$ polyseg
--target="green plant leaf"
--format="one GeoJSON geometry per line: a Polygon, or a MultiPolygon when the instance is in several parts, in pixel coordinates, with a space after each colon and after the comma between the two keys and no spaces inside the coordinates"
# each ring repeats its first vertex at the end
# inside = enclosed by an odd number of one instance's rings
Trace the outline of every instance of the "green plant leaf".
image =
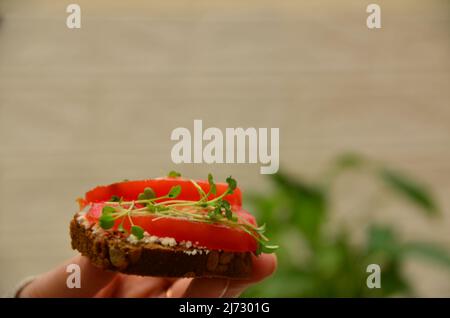
{"type": "Polygon", "coordinates": [[[423,209],[427,214],[432,215],[437,214],[438,210],[434,201],[431,195],[426,187],[411,179],[397,172],[387,169],[381,169],[380,174],[384,182],[390,187],[398,193],[402,195],[413,203],[417,205],[423,209]]]}
{"type": "Polygon", "coordinates": [[[139,194],[138,196],[138,200],[148,200],[152,199],[156,197],[156,195],[153,189],[149,187],[146,187],[144,190],[144,192],[139,194]]]}
{"type": "Polygon", "coordinates": [[[118,231],[123,233],[127,232],[124,227],[123,225],[123,221],[119,224],[118,229],[118,231]]]}
{"type": "Polygon", "coordinates": [[[144,194],[147,199],[152,199],[156,197],[156,195],[153,189],[148,187],[144,189],[144,194]]]}
{"type": "Polygon", "coordinates": [[[225,211],[225,215],[228,220],[232,220],[233,215],[231,210],[227,209],[225,211]]]}
{"type": "Polygon", "coordinates": [[[375,293],[381,293],[381,296],[389,296],[408,295],[412,293],[412,288],[409,283],[402,268],[402,263],[397,260],[393,260],[389,263],[384,265],[382,268],[381,289],[367,289],[364,291],[371,296],[375,293]]]}
{"type": "Polygon", "coordinates": [[[105,229],[109,229],[113,227],[115,223],[115,219],[113,218],[111,214],[105,213],[99,218],[99,224],[101,228],[105,229]]]}
{"type": "Polygon", "coordinates": [[[141,226],[133,225],[131,228],[131,233],[139,239],[139,240],[143,238],[144,236],[144,232],[143,228],[139,227],[141,226]]]}
{"type": "Polygon", "coordinates": [[[305,238],[313,245],[319,242],[321,229],[324,223],[327,205],[326,193],[322,189],[317,186],[296,180],[289,176],[281,173],[278,173],[270,176],[278,187],[284,194],[285,200],[288,204],[286,208],[292,211],[292,221],[300,230],[305,238]]]}
{"type": "Polygon", "coordinates": [[[335,166],[340,169],[344,169],[360,167],[364,164],[365,160],[361,155],[353,153],[346,153],[341,155],[336,159],[335,166]]]}
{"type": "Polygon", "coordinates": [[[226,181],[228,185],[228,189],[232,194],[235,189],[236,189],[237,185],[237,181],[230,176],[227,179],[226,177],[226,181]]]}
{"type": "Polygon", "coordinates": [[[181,177],[181,173],[180,173],[176,171],[173,170],[169,172],[167,176],[167,177],[172,178],[174,178],[181,177]]]}
{"type": "Polygon", "coordinates": [[[109,201],[112,202],[120,202],[121,198],[115,195],[113,195],[110,199],[109,201]]]}
{"type": "Polygon", "coordinates": [[[170,190],[168,194],[169,199],[170,198],[174,198],[178,197],[178,196],[181,192],[182,189],[180,185],[175,185],[177,186],[173,186],[170,190]]]}
{"type": "MultiPolygon", "coordinates": [[[[429,246],[423,243],[403,244],[397,235],[396,227],[377,225],[369,227],[366,246],[353,244],[352,231],[344,227],[336,229],[336,226],[324,227],[330,203],[329,198],[332,188],[325,182],[306,182],[287,173],[280,173],[269,176],[275,184],[274,191],[267,193],[246,193],[246,203],[250,203],[261,224],[265,222],[269,225],[271,239],[282,244],[283,248],[277,252],[279,268],[273,277],[249,289],[245,295],[260,297],[274,296],[309,297],[377,297],[414,295],[414,291],[408,280],[404,271],[404,262],[407,255],[421,257],[446,265],[450,264],[450,254],[443,249],[435,246],[429,246]],[[382,271],[382,289],[368,289],[365,284],[367,276],[366,270],[367,264],[380,264],[382,271]],[[308,252],[297,256],[289,250],[293,239],[283,240],[283,234],[290,230],[298,237],[301,244],[295,246],[295,250],[305,250],[308,252]],[[318,244],[307,244],[310,242],[318,242],[318,244]]],[[[437,210],[434,202],[425,187],[391,171],[381,174],[380,166],[366,158],[353,154],[346,154],[333,162],[330,174],[355,169],[370,173],[369,177],[378,178],[382,175],[382,180],[390,187],[423,209],[437,210]]]]}
{"type": "Polygon", "coordinates": [[[214,181],[213,177],[211,173],[209,173],[208,176],[208,182],[210,186],[210,190],[211,194],[216,195],[217,191],[216,185],[214,181]]]}
{"type": "Polygon", "coordinates": [[[422,242],[410,242],[412,243],[407,243],[403,245],[402,251],[405,255],[418,256],[429,260],[446,266],[450,268],[450,251],[447,250],[439,246],[433,244],[422,242]]]}
{"type": "Polygon", "coordinates": [[[398,252],[399,248],[399,244],[392,228],[385,226],[376,225],[372,225],[369,229],[368,234],[367,249],[368,253],[382,252],[386,252],[392,256],[395,256],[398,252]]]}
{"type": "Polygon", "coordinates": [[[291,224],[290,220],[285,220],[289,215],[289,211],[282,216],[286,217],[280,217],[280,211],[285,210],[286,200],[280,198],[280,191],[278,191],[269,195],[265,194],[259,194],[250,192],[246,193],[243,201],[250,205],[250,210],[256,214],[257,218],[261,223],[265,223],[270,224],[271,232],[278,232],[286,226],[291,224]]]}
{"type": "Polygon", "coordinates": [[[344,153],[336,158],[328,169],[326,169],[322,181],[323,185],[329,189],[333,186],[336,180],[342,173],[350,170],[354,170],[363,168],[368,166],[368,161],[362,156],[358,154],[352,153],[344,153]]]}
{"type": "Polygon", "coordinates": [[[110,206],[104,206],[102,209],[102,215],[107,215],[107,214],[109,215],[115,212],[115,208],[110,206]]]}
{"type": "Polygon", "coordinates": [[[115,223],[115,218],[114,220],[113,213],[115,212],[115,208],[110,206],[104,206],[102,210],[102,214],[99,219],[99,224],[101,228],[105,229],[109,229],[113,227],[115,223]]]}

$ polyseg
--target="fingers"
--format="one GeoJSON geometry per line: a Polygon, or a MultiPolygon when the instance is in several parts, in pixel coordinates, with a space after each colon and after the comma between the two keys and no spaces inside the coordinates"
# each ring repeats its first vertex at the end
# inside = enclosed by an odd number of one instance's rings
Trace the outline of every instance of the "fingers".
{"type": "Polygon", "coordinates": [[[19,297],[92,297],[109,283],[115,277],[115,273],[104,271],[92,265],[87,257],[79,255],[74,257],[62,265],[48,272],[41,275],[28,285],[20,292],[19,297]],[[80,288],[69,288],[67,283],[69,277],[75,272],[67,272],[67,266],[71,264],[75,264],[79,266],[80,270],[80,288]]]}
{"type": "Polygon", "coordinates": [[[19,297],[91,297],[95,296],[106,297],[152,297],[156,296],[179,297],[237,297],[248,287],[268,277],[275,271],[277,264],[275,254],[263,254],[257,257],[253,257],[253,270],[252,277],[247,280],[234,280],[211,278],[181,279],[177,280],[170,286],[171,281],[157,278],[149,278],[130,276],[123,277],[111,272],[104,271],[93,266],[87,258],[79,255],[51,271],[40,276],[21,291],[19,297]],[[77,264],[80,268],[80,288],[69,288],[66,284],[71,273],[66,272],[69,264],[77,264]]]}
{"type": "Polygon", "coordinates": [[[165,294],[167,288],[173,283],[165,278],[150,277],[146,277],[131,275],[118,274],[112,283],[109,284],[98,293],[95,297],[104,297],[127,298],[159,297],[161,294],[165,294]]]}
{"type": "Polygon", "coordinates": [[[121,275],[119,274],[114,276],[110,282],[96,293],[93,297],[96,298],[112,298],[114,295],[116,290],[121,283],[121,275]]]}
{"type": "Polygon", "coordinates": [[[229,279],[211,278],[197,278],[192,280],[191,284],[188,287],[183,297],[192,298],[198,298],[202,297],[209,298],[220,298],[224,296],[227,291],[229,284],[229,279]]]}
{"type": "Polygon", "coordinates": [[[237,297],[249,287],[254,284],[259,282],[267,278],[272,275],[275,271],[277,267],[277,259],[275,254],[262,254],[256,258],[254,255],[253,264],[253,272],[252,277],[248,280],[232,280],[226,292],[223,297],[237,297]]]}
{"type": "Polygon", "coordinates": [[[252,277],[247,280],[234,280],[210,278],[197,278],[192,280],[185,292],[183,296],[188,297],[237,297],[248,287],[270,276],[275,270],[277,266],[277,260],[275,254],[263,254],[257,257],[253,256],[253,268],[252,277]]]}
{"type": "Polygon", "coordinates": [[[193,279],[191,278],[182,278],[173,282],[172,286],[170,286],[165,293],[161,295],[162,297],[173,298],[178,298],[183,297],[183,296],[191,283],[193,279]]]}

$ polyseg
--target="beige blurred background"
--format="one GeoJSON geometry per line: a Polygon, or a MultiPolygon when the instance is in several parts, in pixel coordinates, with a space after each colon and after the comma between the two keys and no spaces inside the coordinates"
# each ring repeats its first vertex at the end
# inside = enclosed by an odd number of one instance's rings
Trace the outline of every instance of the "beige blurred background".
{"type": "MultiPolygon", "coordinates": [[[[370,30],[365,26],[367,1],[57,1],[32,1],[0,0],[0,242],[0,293],[4,292],[24,276],[44,271],[74,254],[69,245],[68,224],[77,207],[74,199],[93,186],[119,180],[159,176],[174,168],[193,177],[201,177],[211,170],[221,179],[231,172],[245,189],[265,188],[265,178],[259,174],[259,165],[172,165],[170,132],[180,125],[192,129],[193,119],[203,119],[205,127],[280,127],[281,168],[299,175],[313,178],[328,161],[343,151],[352,150],[402,168],[432,186],[444,214],[439,220],[426,222],[422,216],[393,208],[384,212],[379,218],[399,225],[404,236],[431,240],[450,246],[450,2],[442,0],[416,1],[376,1],[382,8],[382,30],[370,30]],[[66,6],[74,2],[82,7],[82,29],[70,30],[65,27],[66,6]]],[[[407,270],[421,296],[450,296],[450,277],[447,270],[411,263],[407,270]]],[[[361,217],[349,220],[362,227],[367,220],[361,217]]]]}

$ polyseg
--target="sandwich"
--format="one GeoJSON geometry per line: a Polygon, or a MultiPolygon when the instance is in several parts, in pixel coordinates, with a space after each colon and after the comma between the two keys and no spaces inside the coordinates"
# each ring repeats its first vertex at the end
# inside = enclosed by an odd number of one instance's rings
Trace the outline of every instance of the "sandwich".
{"type": "Polygon", "coordinates": [[[70,224],[71,246],[83,255],[87,256],[93,264],[101,269],[135,275],[167,277],[218,277],[234,279],[245,279],[251,276],[253,255],[257,256],[261,253],[270,253],[276,250],[277,246],[269,244],[268,239],[264,234],[265,226],[258,226],[254,216],[242,208],[242,192],[238,187],[235,179],[228,177],[224,183],[216,183],[210,173],[207,180],[184,179],[179,173],[172,171],[167,177],[134,181],[125,181],[97,187],[87,192],[84,197],[78,199],[80,209],[74,216],[70,224]]]}

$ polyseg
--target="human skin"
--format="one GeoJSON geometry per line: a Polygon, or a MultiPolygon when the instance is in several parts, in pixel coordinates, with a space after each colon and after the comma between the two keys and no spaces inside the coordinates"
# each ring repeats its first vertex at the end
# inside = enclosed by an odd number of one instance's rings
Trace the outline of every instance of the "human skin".
{"type": "Polygon", "coordinates": [[[78,255],[50,271],[39,276],[19,292],[18,297],[56,297],[60,298],[71,297],[184,297],[192,298],[197,297],[213,298],[218,297],[237,297],[248,287],[261,281],[268,277],[276,270],[277,262],[275,254],[263,254],[257,257],[253,255],[253,272],[251,278],[244,280],[235,280],[216,278],[165,278],[137,276],[105,271],[93,266],[87,257],[78,255]],[[69,264],[76,264],[80,266],[81,279],[81,288],[68,288],[66,282],[68,275],[66,269],[69,264]]]}

